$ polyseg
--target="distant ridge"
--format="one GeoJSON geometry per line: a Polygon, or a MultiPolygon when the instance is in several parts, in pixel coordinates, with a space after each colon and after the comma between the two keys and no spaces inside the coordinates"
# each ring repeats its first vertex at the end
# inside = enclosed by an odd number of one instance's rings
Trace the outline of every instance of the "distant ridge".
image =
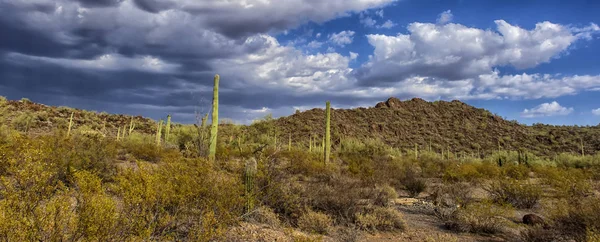
{"type": "MultiPolygon", "coordinates": [[[[600,126],[587,127],[540,125],[529,126],[506,120],[484,109],[474,107],[457,100],[449,102],[445,101],[428,102],[419,98],[403,101],[393,97],[370,108],[336,109],[332,111],[332,121],[334,137],[377,138],[392,146],[413,150],[416,143],[421,149],[428,149],[431,141],[432,150],[439,152],[449,148],[454,152],[475,152],[479,149],[483,152],[490,153],[499,149],[508,150],[514,150],[525,149],[537,154],[548,156],[562,152],[580,152],[582,140],[586,154],[592,154],[600,150],[600,126]]],[[[323,121],[324,113],[323,109],[314,109],[278,119],[278,124],[283,128],[282,132],[291,134],[298,139],[306,139],[311,134],[320,136],[323,132],[323,121]]]]}

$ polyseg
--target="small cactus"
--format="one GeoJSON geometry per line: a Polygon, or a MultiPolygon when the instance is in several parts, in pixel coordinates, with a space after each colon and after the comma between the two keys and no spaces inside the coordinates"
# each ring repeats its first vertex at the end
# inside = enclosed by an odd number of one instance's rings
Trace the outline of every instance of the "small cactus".
{"type": "Polygon", "coordinates": [[[121,127],[118,127],[117,140],[118,142],[120,139],[121,127]]]}

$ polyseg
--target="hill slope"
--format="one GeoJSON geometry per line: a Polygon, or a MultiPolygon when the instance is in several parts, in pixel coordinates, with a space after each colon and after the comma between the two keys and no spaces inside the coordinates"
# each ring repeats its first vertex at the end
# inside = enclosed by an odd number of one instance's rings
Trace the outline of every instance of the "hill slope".
{"type": "MultiPolygon", "coordinates": [[[[406,101],[401,101],[396,98],[391,98],[384,102],[378,103],[374,108],[336,109],[332,111],[332,128],[334,143],[339,141],[339,137],[373,138],[380,139],[393,146],[408,149],[414,149],[416,143],[422,149],[428,149],[431,143],[432,150],[438,152],[449,149],[453,152],[475,152],[490,153],[498,149],[509,150],[527,149],[539,155],[551,155],[561,152],[581,152],[581,143],[584,143],[584,150],[586,154],[592,154],[600,150],[600,126],[587,127],[542,125],[526,126],[513,121],[508,121],[484,109],[476,108],[459,101],[448,102],[444,101],[428,102],[417,98],[406,101]]],[[[313,109],[276,120],[285,133],[291,133],[295,139],[304,140],[312,134],[321,137],[324,131],[324,109],[313,109]]]]}

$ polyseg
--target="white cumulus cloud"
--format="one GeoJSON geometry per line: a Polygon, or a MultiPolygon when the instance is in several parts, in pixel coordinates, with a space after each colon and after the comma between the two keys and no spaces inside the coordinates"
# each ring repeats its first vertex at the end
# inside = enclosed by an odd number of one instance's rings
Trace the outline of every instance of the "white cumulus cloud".
{"type": "Polygon", "coordinates": [[[355,32],[353,31],[348,30],[346,31],[342,31],[338,33],[330,34],[329,37],[329,41],[332,43],[342,47],[353,42],[353,40],[355,32]]]}
{"type": "Polygon", "coordinates": [[[452,22],[453,16],[453,15],[451,11],[452,10],[448,10],[443,12],[438,16],[437,23],[440,24],[445,24],[451,22],[452,22]]]}
{"type": "Polygon", "coordinates": [[[529,118],[538,117],[561,116],[567,115],[573,112],[575,110],[571,107],[569,108],[561,106],[558,102],[554,101],[550,103],[543,103],[535,107],[530,109],[526,109],[521,113],[522,117],[529,118]]]}

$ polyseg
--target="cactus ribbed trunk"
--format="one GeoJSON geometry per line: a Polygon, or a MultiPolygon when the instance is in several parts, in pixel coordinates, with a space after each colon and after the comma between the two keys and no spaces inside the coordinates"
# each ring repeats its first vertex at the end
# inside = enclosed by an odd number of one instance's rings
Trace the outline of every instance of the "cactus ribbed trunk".
{"type": "Polygon", "coordinates": [[[415,144],[415,159],[418,159],[418,146],[419,145],[415,144]]]}
{"type": "Polygon", "coordinates": [[[324,159],[325,163],[329,163],[331,150],[331,137],[330,120],[331,110],[329,101],[327,101],[326,104],[326,125],[324,141],[324,159]]]}
{"type": "Polygon", "coordinates": [[[73,122],[73,118],[74,112],[72,112],[70,117],[69,124],[68,128],[67,137],[69,137],[72,129],[73,122]]]}
{"type": "Polygon", "coordinates": [[[218,109],[219,101],[218,97],[219,91],[219,81],[220,77],[219,75],[215,75],[214,80],[213,96],[212,113],[212,118],[210,142],[209,151],[209,157],[208,157],[210,161],[214,161],[216,156],[217,141],[218,131],[218,123],[219,125],[218,116],[218,109]]]}
{"type": "Polygon", "coordinates": [[[132,117],[130,123],[129,131],[128,135],[130,136],[134,130],[135,128],[134,117],[132,117]]]}
{"type": "Polygon", "coordinates": [[[156,145],[159,146],[161,145],[162,127],[163,123],[165,121],[161,120],[160,121],[158,125],[156,136],[156,145]]]}
{"type": "Polygon", "coordinates": [[[254,158],[250,158],[250,159],[246,161],[245,168],[245,173],[244,175],[245,181],[246,209],[245,213],[249,213],[253,211],[254,207],[255,193],[254,195],[255,187],[254,189],[255,178],[257,171],[257,163],[255,159],[254,158]]]}
{"type": "Polygon", "coordinates": [[[312,136],[313,135],[309,136],[309,152],[312,152],[313,140],[312,136]]]}
{"type": "Polygon", "coordinates": [[[122,127],[118,127],[117,140],[118,142],[120,138],[121,128],[122,127]]]}
{"type": "Polygon", "coordinates": [[[583,158],[585,156],[584,147],[583,139],[581,137],[580,142],[581,140],[581,151],[583,158]]]}
{"type": "Polygon", "coordinates": [[[288,145],[288,151],[291,151],[291,145],[292,141],[291,134],[289,134],[288,145]]]}
{"type": "Polygon", "coordinates": [[[171,115],[168,115],[167,117],[167,121],[165,129],[165,142],[168,142],[169,140],[171,125],[171,115]]]}

